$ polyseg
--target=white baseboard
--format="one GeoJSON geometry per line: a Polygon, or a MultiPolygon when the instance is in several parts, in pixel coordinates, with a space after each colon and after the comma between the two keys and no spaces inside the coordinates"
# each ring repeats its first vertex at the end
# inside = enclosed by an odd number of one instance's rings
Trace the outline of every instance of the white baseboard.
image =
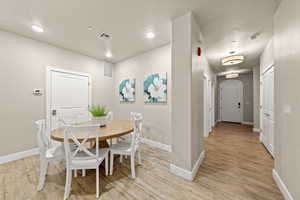
{"type": "Polygon", "coordinates": [[[172,152],[171,145],[164,144],[159,142],[155,141],[145,138],[141,138],[141,142],[150,146],[160,149],[170,152],[172,152]]]}
{"type": "Polygon", "coordinates": [[[276,183],[283,195],[285,200],[294,200],[294,199],[288,190],[286,186],[282,180],[279,175],[276,171],[277,170],[273,169],[273,177],[276,183]]]}
{"type": "Polygon", "coordinates": [[[39,152],[38,148],[34,148],[34,149],[29,150],[15,153],[3,156],[0,156],[0,164],[2,164],[13,161],[21,159],[35,155],[39,154],[39,152]]]}
{"type": "Polygon", "coordinates": [[[247,125],[253,125],[253,122],[250,122],[242,121],[242,124],[247,125]]]}
{"type": "Polygon", "coordinates": [[[256,132],[260,133],[260,129],[258,128],[253,128],[254,129],[251,131],[256,132]]]}
{"type": "Polygon", "coordinates": [[[205,151],[202,151],[192,170],[193,171],[189,171],[185,169],[179,167],[173,164],[170,164],[170,172],[185,179],[189,181],[193,181],[198,171],[198,170],[202,163],[205,157],[205,151]]]}

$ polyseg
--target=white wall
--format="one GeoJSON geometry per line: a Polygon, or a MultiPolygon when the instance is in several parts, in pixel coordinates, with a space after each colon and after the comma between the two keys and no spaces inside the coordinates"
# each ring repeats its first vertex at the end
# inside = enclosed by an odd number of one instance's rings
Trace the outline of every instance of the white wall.
{"type": "Polygon", "coordinates": [[[191,79],[192,77],[191,88],[191,106],[192,124],[191,147],[191,165],[193,168],[201,154],[204,150],[204,138],[203,140],[204,132],[204,107],[209,105],[204,105],[204,74],[206,75],[210,84],[215,81],[214,73],[212,71],[207,60],[206,55],[206,49],[204,41],[202,39],[202,34],[198,24],[197,24],[195,19],[192,14],[191,25],[192,25],[191,30],[191,35],[192,53],[191,51],[192,59],[192,74],[191,79]],[[199,57],[197,54],[197,50],[199,46],[202,50],[202,55],[199,57]]]}
{"type": "Polygon", "coordinates": [[[300,4],[300,0],[284,0],[281,3],[274,17],[274,51],[275,65],[274,69],[275,83],[275,151],[275,168],[294,200],[300,199],[300,192],[299,188],[300,182],[300,161],[299,157],[300,153],[300,135],[299,131],[300,113],[300,94],[299,90],[300,80],[299,76],[300,72],[300,12],[299,13],[300,4]]]}
{"type": "Polygon", "coordinates": [[[192,168],[191,163],[191,80],[192,72],[191,74],[192,67],[191,50],[192,52],[191,39],[191,14],[187,14],[174,20],[172,24],[172,118],[171,116],[172,124],[172,154],[171,163],[176,166],[185,169],[189,170],[192,168]]]}
{"type": "Polygon", "coordinates": [[[121,119],[129,119],[129,115],[131,111],[142,112],[144,119],[144,124],[143,137],[165,144],[170,145],[171,141],[171,86],[172,82],[171,77],[171,45],[166,45],[166,46],[147,52],[121,62],[115,65],[114,74],[114,85],[113,89],[114,99],[114,117],[121,119]],[[167,72],[168,84],[168,89],[167,93],[168,97],[167,103],[145,103],[143,95],[143,83],[145,76],[158,72],[167,72]],[[122,103],[119,101],[118,88],[120,81],[127,78],[136,78],[136,101],[133,103],[122,103]]]}
{"type": "Polygon", "coordinates": [[[253,127],[255,131],[259,130],[260,128],[260,67],[259,65],[254,67],[253,68],[253,127]]]}
{"type": "Polygon", "coordinates": [[[199,27],[195,21],[192,13],[188,13],[185,15],[177,18],[173,21],[172,28],[172,147],[171,172],[176,173],[177,167],[191,172],[204,149],[203,138],[203,110],[204,106],[203,97],[203,73],[207,73],[210,77],[212,73],[205,56],[205,46],[200,43],[201,34],[199,27]],[[198,58],[196,49],[201,46],[204,52],[201,57],[198,58]]]}
{"type": "Polygon", "coordinates": [[[274,65],[274,61],[273,44],[273,39],[270,39],[260,58],[260,72],[263,73],[265,69],[266,69],[271,66],[274,65]]]}
{"type": "Polygon", "coordinates": [[[113,107],[112,98],[113,79],[108,77],[103,77],[104,62],[88,57],[80,55],[76,53],[52,46],[11,33],[0,30],[0,92],[1,96],[0,101],[0,132],[2,137],[0,144],[0,156],[31,149],[36,147],[36,129],[34,125],[34,121],[45,117],[45,96],[32,96],[33,89],[38,88],[45,89],[46,79],[46,67],[49,66],[92,74],[92,101],[95,103],[102,103],[111,108],[113,107]]]}

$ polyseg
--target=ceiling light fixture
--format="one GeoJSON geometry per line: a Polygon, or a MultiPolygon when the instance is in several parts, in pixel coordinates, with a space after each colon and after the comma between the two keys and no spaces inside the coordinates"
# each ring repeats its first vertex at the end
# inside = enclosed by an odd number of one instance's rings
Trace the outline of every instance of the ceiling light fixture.
{"type": "Polygon", "coordinates": [[[234,56],[229,56],[222,59],[222,65],[225,66],[234,65],[239,64],[244,62],[244,56],[238,55],[232,55],[234,56]]]}
{"type": "Polygon", "coordinates": [[[93,28],[92,26],[88,26],[88,30],[90,31],[94,29],[93,28]]]}
{"type": "Polygon", "coordinates": [[[155,36],[156,35],[152,32],[148,32],[147,34],[146,32],[146,37],[149,39],[153,39],[155,36]]]}
{"type": "Polygon", "coordinates": [[[31,26],[33,31],[40,33],[43,33],[44,31],[44,30],[41,26],[37,25],[33,25],[31,26]]]}
{"type": "Polygon", "coordinates": [[[112,53],[109,51],[107,51],[105,55],[107,58],[111,58],[112,57],[112,53]]]}
{"type": "Polygon", "coordinates": [[[229,73],[231,74],[226,74],[225,77],[227,79],[231,79],[240,77],[239,76],[239,74],[237,73],[229,73]]]}

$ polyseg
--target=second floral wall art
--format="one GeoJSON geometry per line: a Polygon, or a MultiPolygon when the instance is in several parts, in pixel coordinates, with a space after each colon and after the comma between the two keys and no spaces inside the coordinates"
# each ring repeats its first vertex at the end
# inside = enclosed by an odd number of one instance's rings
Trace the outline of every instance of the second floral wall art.
{"type": "Polygon", "coordinates": [[[135,79],[125,79],[121,81],[119,85],[119,94],[120,102],[134,102],[135,100],[135,79]]]}
{"type": "Polygon", "coordinates": [[[165,72],[161,73],[156,73],[146,76],[144,80],[144,102],[149,103],[162,103],[167,102],[167,73],[165,72]]]}

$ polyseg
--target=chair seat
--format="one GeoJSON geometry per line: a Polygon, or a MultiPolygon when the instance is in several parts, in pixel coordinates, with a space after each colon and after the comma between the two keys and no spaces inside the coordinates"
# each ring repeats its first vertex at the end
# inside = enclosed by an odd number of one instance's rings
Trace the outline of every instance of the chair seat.
{"type": "MultiPolygon", "coordinates": [[[[71,164],[72,168],[79,169],[87,169],[91,168],[91,169],[96,167],[100,165],[101,163],[105,158],[105,156],[107,156],[109,151],[110,150],[106,148],[103,148],[99,149],[99,157],[97,158],[86,159],[87,154],[84,152],[79,152],[76,154],[76,158],[73,159],[71,164]]],[[[91,150],[89,150],[93,153],[97,152],[95,148],[91,150]]]]}
{"type": "MultiPolygon", "coordinates": [[[[131,143],[124,141],[120,141],[122,142],[119,142],[115,144],[111,145],[110,149],[111,153],[122,154],[130,154],[132,150],[131,147],[131,143]]],[[[135,151],[137,148],[138,147],[135,147],[135,151]]]]}
{"type": "Polygon", "coordinates": [[[54,146],[50,148],[46,151],[46,158],[49,159],[61,158],[65,156],[64,149],[63,145],[58,145],[54,146]]]}

